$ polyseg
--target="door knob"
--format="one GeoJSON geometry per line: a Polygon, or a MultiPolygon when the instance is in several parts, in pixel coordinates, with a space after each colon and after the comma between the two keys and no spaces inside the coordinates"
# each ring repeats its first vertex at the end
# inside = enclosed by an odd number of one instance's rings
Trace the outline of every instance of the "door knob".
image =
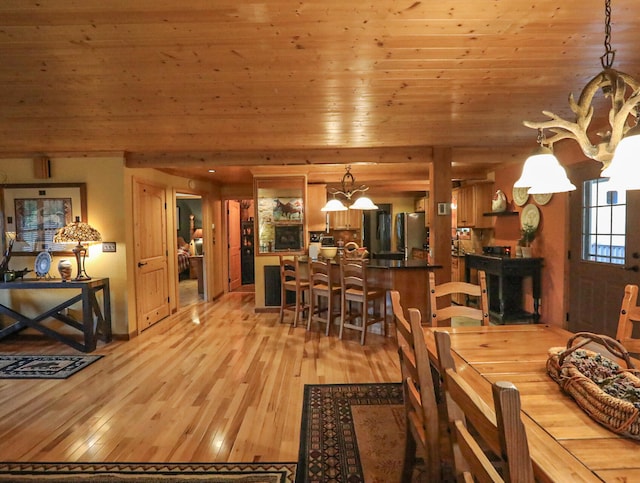
{"type": "MultiPolygon", "coordinates": [[[[138,262],[138,265],[137,263],[138,268],[139,268],[146,265],[148,263],[146,262],[138,262]]],[[[637,266],[636,269],[637,271],[637,266]]]]}

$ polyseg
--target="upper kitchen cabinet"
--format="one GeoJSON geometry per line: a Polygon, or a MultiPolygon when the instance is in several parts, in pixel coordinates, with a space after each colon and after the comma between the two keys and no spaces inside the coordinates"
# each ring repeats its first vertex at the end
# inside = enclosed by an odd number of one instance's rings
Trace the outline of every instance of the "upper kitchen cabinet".
{"type": "Polygon", "coordinates": [[[330,212],[330,228],[333,230],[360,230],[362,223],[362,210],[355,210],[347,209],[349,210],[342,211],[330,212]]]}
{"type": "Polygon", "coordinates": [[[452,202],[455,212],[454,217],[457,227],[488,228],[492,228],[492,219],[483,216],[483,213],[491,210],[491,203],[493,192],[493,183],[479,183],[462,186],[452,191],[452,202]]]}
{"type": "Polygon", "coordinates": [[[326,184],[307,184],[307,199],[308,211],[307,215],[308,231],[326,231],[326,212],[322,212],[321,209],[327,203],[326,188],[326,184]]]}

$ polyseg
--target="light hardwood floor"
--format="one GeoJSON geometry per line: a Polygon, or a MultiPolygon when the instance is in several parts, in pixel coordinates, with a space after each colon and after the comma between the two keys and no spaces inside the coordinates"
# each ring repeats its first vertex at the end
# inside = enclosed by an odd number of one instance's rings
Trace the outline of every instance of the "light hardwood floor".
{"type": "MultiPolygon", "coordinates": [[[[100,344],[95,352],[105,357],[66,380],[0,380],[0,457],[1,461],[168,462],[291,462],[297,460],[304,384],[380,382],[400,382],[400,375],[395,340],[374,334],[368,334],[366,346],[361,347],[357,333],[347,332],[342,342],[334,334],[326,338],[318,324],[308,333],[303,327],[277,323],[277,314],[254,314],[252,293],[227,294],[216,302],[195,304],[160,322],[132,340],[100,344]]],[[[0,340],[0,352],[6,354],[75,354],[75,349],[48,339],[36,340],[18,337],[0,340]]]]}

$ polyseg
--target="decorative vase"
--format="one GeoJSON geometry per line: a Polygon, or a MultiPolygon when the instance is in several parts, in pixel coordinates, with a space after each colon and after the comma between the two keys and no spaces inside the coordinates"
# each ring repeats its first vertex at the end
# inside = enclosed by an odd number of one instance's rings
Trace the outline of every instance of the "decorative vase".
{"type": "Polygon", "coordinates": [[[521,247],[522,257],[525,258],[531,258],[532,256],[532,247],[528,246],[530,247],[521,247]]]}
{"type": "Polygon", "coordinates": [[[58,270],[60,274],[62,281],[67,281],[71,280],[72,270],[72,265],[71,261],[66,259],[61,259],[58,264],[58,270]]]}

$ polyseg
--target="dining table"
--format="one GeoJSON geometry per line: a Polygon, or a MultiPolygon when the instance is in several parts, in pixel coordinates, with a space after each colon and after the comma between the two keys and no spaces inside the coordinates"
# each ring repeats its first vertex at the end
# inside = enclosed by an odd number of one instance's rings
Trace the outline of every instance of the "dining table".
{"type": "MultiPolygon", "coordinates": [[[[619,435],[601,425],[587,415],[568,394],[564,393],[559,386],[547,373],[546,366],[549,350],[554,347],[566,347],[568,341],[574,334],[559,327],[541,324],[519,324],[517,325],[425,328],[425,339],[431,364],[438,368],[434,331],[447,331],[450,335],[452,353],[457,371],[489,406],[493,408],[491,384],[497,381],[510,381],[518,388],[521,400],[521,418],[526,430],[536,480],[552,482],[602,481],[611,482],[627,482],[640,481],[640,441],[619,435]]],[[[634,360],[636,366],[640,368],[640,361],[634,360]]]]}

